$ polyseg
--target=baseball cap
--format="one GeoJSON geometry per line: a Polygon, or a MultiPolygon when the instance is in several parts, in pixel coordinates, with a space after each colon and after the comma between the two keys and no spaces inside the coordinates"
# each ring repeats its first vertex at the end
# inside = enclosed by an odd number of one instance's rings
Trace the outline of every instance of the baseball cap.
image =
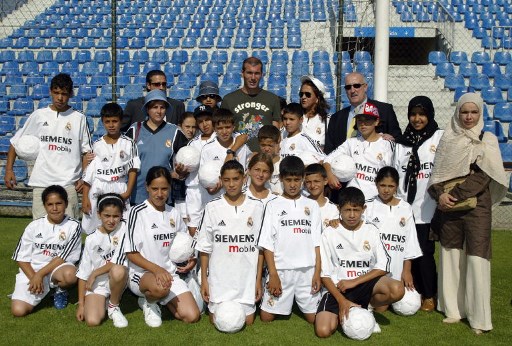
{"type": "Polygon", "coordinates": [[[362,116],[368,118],[374,118],[379,119],[379,112],[377,108],[374,104],[367,102],[366,102],[357,107],[356,107],[354,111],[356,116],[362,116]]]}
{"type": "Polygon", "coordinates": [[[207,115],[212,116],[213,114],[213,108],[209,106],[201,105],[197,107],[196,107],[193,114],[195,118],[199,117],[201,115],[207,115]]]}
{"type": "Polygon", "coordinates": [[[156,100],[165,102],[167,107],[171,106],[167,99],[165,92],[161,90],[157,89],[154,90],[150,91],[146,94],[144,104],[142,108],[142,110],[147,116],[147,110],[146,108],[149,103],[156,100]]]}
{"type": "Polygon", "coordinates": [[[329,98],[330,97],[330,93],[326,92],[326,88],[323,82],[311,75],[305,75],[300,78],[301,84],[307,81],[311,81],[325,98],[329,98]]]}
{"type": "Polygon", "coordinates": [[[203,81],[199,86],[199,92],[196,101],[200,102],[200,98],[203,96],[210,95],[214,95],[220,100],[222,100],[221,95],[220,97],[218,85],[214,82],[210,81],[203,81]]]}

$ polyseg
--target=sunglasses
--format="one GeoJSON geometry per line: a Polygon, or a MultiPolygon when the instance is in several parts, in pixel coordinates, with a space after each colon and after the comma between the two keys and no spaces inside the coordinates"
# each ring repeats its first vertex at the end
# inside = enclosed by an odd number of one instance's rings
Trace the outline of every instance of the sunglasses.
{"type": "Polygon", "coordinates": [[[349,84],[344,86],[345,91],[346,90],[350,90],[353,86],[353,88],[358,89],[362,87],[365,83],[356,83],[354,84],[349,84]]]}
{"type": "Polygon", "coordinates": [[[151,82],[150,84],[155,87],[167,87],[167,83],[165,82],[151,82]]]}
{"type": "Polygon", "coordinates": [[[204,99],[210,98],[211,99],[216,99],[217,97],[217,95],[215,94],[205,94],[207,95],[202,95],[201,98],[204,99]]]}
{"type": "Polygon", "coordinates": [[[301,99],[304,95],[307,98],[311,98],[312,94],[311,92],[299,92],[299,96],[301,99]]]}

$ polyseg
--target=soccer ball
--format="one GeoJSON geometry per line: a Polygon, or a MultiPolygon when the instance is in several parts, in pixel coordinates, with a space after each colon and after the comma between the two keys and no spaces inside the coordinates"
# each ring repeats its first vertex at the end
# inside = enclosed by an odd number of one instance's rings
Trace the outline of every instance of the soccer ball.
{"type": "Polygon", "coordinates": [[[357,170],[353,158],[347,155],[342,154],[334,158],[334,159],[331,163],[331,169],[334,175],[342,182],[347,182],[355,177],[357,170]]]}
{"type": "Polygon", "coordinates": [[[358,307],[352,307],[349,312],[348,319],[345,319],[342,325],[342,329],[345,335],[351,339],[358,340],[365,340],[369,338],[373,332],[376,322],[372,313],[365,309],[358,307]]]}
{"type": "Polygon", "coordinates": [[[302,160],[305,166],[307,166],[311,164],[319,163],[322,159],[315,153],[310,151],[302,151],[295,156],[299,157],[302,160]]]}
{"type": "Polygon", "coordinates": [[[17,155],[20,159],[27,161],[35,161],[39,153],[40,147],[40,141],[38,137],[31,135],[23,135],[16,141],[12,143],[14,147],[17,155]]]}
{"type": "Polygon", "coordinates": [[[245,324],[245,313],[243,307],[239,303],[232,301],[227,301],[219,304],[215,311],[214,318],[214,322],[215,326],[219,331],[227,333],[235,333],[241,330],[245,324]]]}
{"type": "Polygon", "coordinates": [[[177,232],[175,237],[170,247],[169,252],[169,256],[171,261],[175,263],[179,263],[186,262],[194,254],[193,239],[188,233],[182,232],[177,232]]]}
{"type": "Polygon", "coordinates": [[[220,173],[221,168],[223,163],[220,161],[208,161],[200,166],[198,174],[200,184],[205,188],[212,188],[216,186],[219,181],[220,173]]]}
{"type": "Polygon", "coordinates": [[[415,290],[410,290],[406,289],[404,295],[402,299],[392,304],[393,310],[398,314],[404,316],[411,316],[415,314],[420,308],[421,304],[421,295],[415,290]]]}
{"type": "Polygon", "coordinates": [[[176,161],[178,164],[182,164],[186,167],[189,172],[194,172],[198,170],[200,161],[200,152],[197,148],[190,146],[185,146],[180,149],[176,155],[176,161]]]}

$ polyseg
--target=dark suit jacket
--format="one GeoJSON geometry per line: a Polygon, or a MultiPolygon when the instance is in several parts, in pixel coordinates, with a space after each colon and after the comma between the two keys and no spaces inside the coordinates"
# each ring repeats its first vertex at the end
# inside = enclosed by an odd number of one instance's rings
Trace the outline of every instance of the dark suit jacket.
{"type": "MultiPolygon", "coordinates": [[[[346,140],[347,128],[347,122],[349,115],[350,107],[345,107],[331,116],[326,134],[324,152],[328,154],[333,151],[346,140]]],[[[368,101],[376,106],[379,111],[380,120],[380,124],[377,128],[377,132],[391,134],[394,138],[398,138],[401,134],[401,130],[395,113],[392,105],[391,104],[368,99],[368,101]]]]}
{"type": "MultiPolygon", "coordinates": [[[[133,99],[128,101],[124,110],[124,114],[121,131],[126,132],[131,125],[136,122],[142,121],[146,118],[142,109],[144,103],[145,97],[139,97],[141,98],[133,99]]],[[[181,116],[185,111],[185,107],[183,102],[169,98],[167,99],[170,105],[166,111],[166,121],[173,124],[178,125],[178,121],[181,116]]]]}

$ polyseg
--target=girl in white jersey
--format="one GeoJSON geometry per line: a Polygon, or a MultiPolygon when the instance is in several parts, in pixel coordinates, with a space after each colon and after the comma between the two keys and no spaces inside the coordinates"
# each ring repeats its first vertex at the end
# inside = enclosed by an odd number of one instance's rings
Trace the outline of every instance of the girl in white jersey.
{"type": "Polygon", "coordinates": [[[68,202],[68,196],[66,191],[61,185],[51,185],[42,191],[42,202],[48,214],[33,221],[27,226],[16,247],[12,259],[16,261],[20,269],[16,277],[15,291],[12,295],[11,312],[15,317],[21,317],[31,313],[34,309],[49,292],[51,288],[56,288],[54,296],[54,306],[58,309],[63,309],[67,306],[68,296],[66,289],[76,284],[77,279],[75,275],[77,268],[73,265],[80,259],[80,241],[81,229],[79,221],[68,217],[65,213],[68,202]]]}
{"type": "Polygon", "coordinates": [[[88,326],[98,326],[105,317],[105,306],[107,301],[108,317],[113,320],[114,327],[121,328],[128,326],[128,322],[120,310],[119,305],[122,294],[126,286],[128,274],[125,266],[114,264],[116,260],[122,253],[122,243],[126,229],[126,224],[122,217],[125,204],[124,199],[118,194],[110,193],[99,196],[97,206],[98,214],[101,224],[86,239],[83,253],[77,273],[78,281],[78,306],[76,314],[77,320],[86,322],[88,326]]]}
{"type": "Polygon", "coordinates": [[[269,200],[275,196],[270,190],[268,186],[268,182],[273,173],[274,167],[271,156],[265,153],[256,153],[250,160],[248,166],[249,185],[246,189],[246,194],[256,199],[261,200],[265,204],[269,200]]]}
{"type": "Polygon", "coordinates": [[[131,291],[140,297],[138,302],[143,311],[146,324],[151,327],[159,327],[162,322],[159,304],[167,306],[176,319],[189,323],[198,322],[200,315],[199,309],[185,282],[178,275],[178,270],[185,273],[195,266],[196,261],[189,261],[189,265],[180,269],[170,260],[169,250],[177,232],[186,232],[185,225],[177,210],[166,204],[169,194],[171,182],[171,175],[167,168],[159,166],[149,168],[146,178],[146,187],[149,198],[142,203],[132,208],[129,215],[127,239],[125,250],[129,263],[129,286],[131,291]]]}
{"type": "MultiPolygon", "coordinates": [[[[99,215],[96,211],[98,196],[107,193],[118,193],[126,202],[128,208],[129,206],[129,198],[135,186],[137,177],[137,172],[140,168],[140,162],[136,145],[129,137],[122,135],[120,131],[122,123],[123,111],[121,107],[116,103],[106,103],[101,110],[101,120],[107,133],[94,143],[93,150],[95,157],[87,168],[84,175],[84,189],[82,199],[82,209],[84,213],[82,220],[82,229],[87,234],[92,233],[101,223],[99,215]]],[[[127,218],[126,212],[123,218],[127,218]]]]}
{"type": "Polygon", "coordinates": [[[415,285],[423,300],[421,310],[429,312],[435,309],[435,298],[437,294],[437,278],[436,265],[434,257],[435,249],[435,242],[429,238],[431,220],[436,208],[436,203],[427,192],[427,185],[434,166],[433,164],[439,142],[444,132],[439,128],[434,118],[435,113],[432,101],[426,96],[416,96],[409,102],[408,111],[409,123],[403,134],[397,141],[394,158],[394,167],[399,171],[401,183],[398,190],[398,197],[411,204],[415,220],[417,236],[423,255],[416,259],[412,260],[412,273],[415,285]]]}
{"type": "MultiPolygon", "coordinates": [[[[413,290],[415,289],[411,272],[411,263],[413,259],[420,257],[422,253],[417,239],[413,213],[410,204],[401,199],[395,197],[399,182],[399,178],[397,170],[392,167],[387,166],[378,171],[376,182],[378,194],[374,199],[367,203],[367,207],[365,211],[365,220],[375,225],[379,230],[381,240],[387,252],[391,258],[390,273],[392,279],[402,281],[406,289],[413,290]]],[[[385,311],[388,306],[382,306],[375,309],[378,311],[385,311]]]]}

